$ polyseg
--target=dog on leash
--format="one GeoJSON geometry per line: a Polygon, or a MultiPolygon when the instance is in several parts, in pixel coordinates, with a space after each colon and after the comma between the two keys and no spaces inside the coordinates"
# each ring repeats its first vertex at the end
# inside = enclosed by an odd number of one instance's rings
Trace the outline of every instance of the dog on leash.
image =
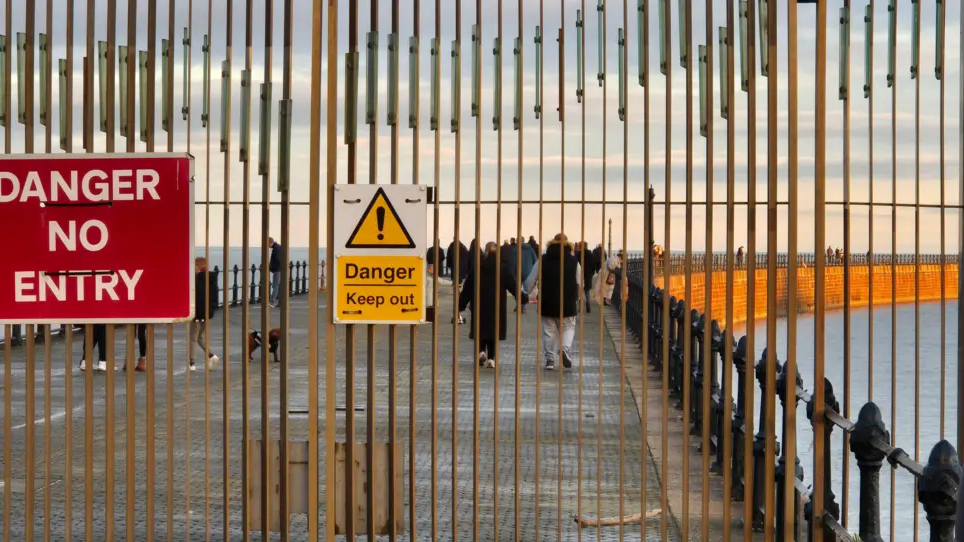
{"type": "MultiPolygon", "coordinates": [[[[279,348],[281,340],[281,332],[280,328],[275,328],[270,330],[268,337],[269,352],[273,357],[273,361],[277,363],[281,361],[279,357],[279,348]]],[[[253,360],[253,356],[256,350],[263,345],[264,341],[263,334],[258,330],[251,330],[248,335],[249,362],[253,360]]]]}

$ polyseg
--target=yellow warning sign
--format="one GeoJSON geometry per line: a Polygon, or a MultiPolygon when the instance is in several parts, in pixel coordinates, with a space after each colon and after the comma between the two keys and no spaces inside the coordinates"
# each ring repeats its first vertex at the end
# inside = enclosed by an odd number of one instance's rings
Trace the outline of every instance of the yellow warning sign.
{"type": "Polygon", "coordinates": [[[425,282],[424,260],[418,256],[363,256],[341,255],[336,257],[336,283],[334,315],[338,323],[379,323],[416,324],[424,321],[424,300],[425,282]]]}
{"type": "Polygon", "coordinates": [[[358,249],[362,248],[407,249],[415,248],[416,245],[383,189],[379,187],[348,240],[344,247],[358,249]]]}

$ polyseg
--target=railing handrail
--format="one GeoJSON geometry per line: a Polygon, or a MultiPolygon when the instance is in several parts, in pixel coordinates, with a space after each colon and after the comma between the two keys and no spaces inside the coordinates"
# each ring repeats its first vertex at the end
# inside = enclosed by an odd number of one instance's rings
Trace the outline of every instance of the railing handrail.
{"type": "MultiPolygon", "coordinates": [[[[899,467],[914,476],[918,486],[918,499],[922,504],[932,531],[932,540],[952,540],[955,526],[954,509],[961,470],[956,450],[947,440],[935,444],[925,464],[915,461],[902,449],[892,445],[878,406],[872,401],[863,405],[856,422],[841,416],[830,379],[825,378],[824,432],[824,510],[819,514],[825,532],[839,540],[855,540],[840,524],[840,511],[831,488],[831,432],[835,427],[844,431],[860,467],[860,537],[864,540],[880,540],[880,493],[878,473],[885,459],[895,469],[899,467]]],[[[707,323],[707,315],[691,309],[692,340],[701,347],[693,348],[689,368],[684,367],[682,337],[687,305],[653,284],[648,292],[643,292],[642,258],[630,258],[626,266],[626,324],[639,341],[643,338],[642,326],[648,326],[650,344],[640,346],[647,355],[647,361],[658,371],[668,371],[669,393],[680,398],[677,408],[682,408],[684,394],[690,395],[690,417],[694,431],[706,423],[710,426],[710,453],[717,455],[717,474],[722,467],[723,400],[732,400],[733,391],[722,389],[717,376],[723,368],[721,359],[728,330],[720,330],[717,320],[710,320],[712,335],[710,375],[704,375],[703,331],[707,323]],[[705,385],[711,386],[711,420],[703,420],[702,391],[705,385]],[[670,303],[669,329],[663,329],[662,303],[670,303]],[[667,333],[670,343],[669,360],[662,359],[662,343],[667,333]],[[684,370],[691,371],[690,390],[683,390],[684,370]]],[[[765,451],[754,446],[754,465],[744,465],[744,436],[752,424],[752,406],[746,405],[744,388],[751,367],[744,337],[733,343],[733,364],[739,376],[736,406],[732,411],[732,501],[743,501],[745,494],[742,474],[746,468],[754,468],[753,529],[762,529],[767,521],[777,529],[777,539],[796,540],[795,536],[783,538],[783,519],[763,516],[765,451]]],[[[788,458],[777,442],[776,450],[781,468],[798,468],[795,484],[797,500],[805,502],[804,513],[812,537],[814,513],[810,496],[813,491],[804,486],[797,458],[788,458]]],[[[790,377],[777,359],[775,368],[779,376],[774,390],[766,390],[767,355],[765,350],[754,367],[761,393],[776,393],[783,405],[790,377]]],[[[812,394],[803,387],[803,379],[797,373],[794,399],[805,404],[812,428],[815,406],[812,394]]],[[[623,299],[623,270],[618,268],[614,299],[623,299]]],[[[784,475],[776,476],[778,498],[783,499],[784,475]]],[[[915,258],[898,255],[892,261],[913,264],[915,258]]],[[[767,425],[764,410],[760,414],[759,429],[767,425]]],[[[933,260],[922,257],[919,262],[940,262],[940,256],[933,260]]],[[[780,502],[777,507],[778,515],[787,508],[780,502]]],[[[786,436],[786,418],[782,416],[784,431],[786,436]]],[[[957,257],[946,256],[945,262],[957,257]]],[[[612,303],[619,310],[622,304],[612,303]]]]}

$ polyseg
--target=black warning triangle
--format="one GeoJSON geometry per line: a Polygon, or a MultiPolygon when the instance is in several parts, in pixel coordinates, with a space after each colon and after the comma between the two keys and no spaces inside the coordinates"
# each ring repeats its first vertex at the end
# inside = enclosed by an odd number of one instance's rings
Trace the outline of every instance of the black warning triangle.
{"type": "Polygon", "coordinates": [[[364,248],[405,249],[416,248],[416,245],[393,206],[384,189],[380,187],[375,194],[349,238],[345,246],[347,248],[364,248]]]}

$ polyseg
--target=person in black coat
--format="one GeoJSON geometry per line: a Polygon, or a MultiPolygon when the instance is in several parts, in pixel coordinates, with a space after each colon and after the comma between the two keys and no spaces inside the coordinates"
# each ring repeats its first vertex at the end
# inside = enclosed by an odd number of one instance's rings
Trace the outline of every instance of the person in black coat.
{"type": "Polygon", "coordinates": [[[600,268],[600,263],[597,259],[598,255],[596,250],[590,251],[587,243],[584,241],[579,244],[577,249],[573,254],[576,260],[582,267],[582,284],[584,292],[585,308],[587,314],[591,312],[591,292],[593,277],[600,268]]]}
{"type": "Polygon", "coordinates": [[[572,367],[572,359],[570,353],[570,347],[575,334],[575,319],[578,314],[578,283],[577,276],[579,264],[565,235],[561,233],[556,235],[547,247],[546,253],[543,257],[540,288],[541,302],[540,312],[543,330],[542,336],[547,370],[554,370],[557,356],[560,350],[560,339],[563,365],[567,369],[572,367]]]}
{"type": "MultiPolygon", "coordinates": [[[[203,257],[196,257],[195,262],[195,312],[194,319],[191,323],[189,349],[189,369],[192,371],[196,370],[195,359],[195,344],[204,352],[206,348],[205,329],[205,324],[218,311],[218,285],[217,276],[209,271],[207,267],[207,260],[203,257]],[[206,303],[208,296],[205,291],[205,287],[209,289],[210,304],[206,303]]],[[[212,351],[208,356],[207,369],[214,369],[220,360],[212,351]]]]}
{"type": "Polygon", "coordinates": [[[478,318],[479,326],[479,340],[481,350],[478,355],[479,364],[490,368],[495,366],[495,356],[498,342],[506,340],[507,332],[507,312],[506,308],[507,292],[516,297],[523,306],[527,303],[527,296],[520,292],[511,272],[506,264],[497,265],[496,259],[497,244],[488,242],[486,251],[479,264],[480,300],[476,303],[474,297],[475,289],[474,285],[475,269],[471,268],[459,298],[459,312],[465,311],[469,304],[473,305],[470,338],[474,340],[475,319],[478,318]],[[498,292],[496,289],[497,276],[500,281],[498,292]],[[496,302],[497,298],[499,302],[498,314],[496,310],[496,302]]]}
{"type": "Polygon", "coordinates": [[[534,251],[537,256],[537,258],[540,253],[540,247],[539,243],[535,240],[534,236],[530,236],[528,242],[528,243],[533,249],[534,251]]]}

